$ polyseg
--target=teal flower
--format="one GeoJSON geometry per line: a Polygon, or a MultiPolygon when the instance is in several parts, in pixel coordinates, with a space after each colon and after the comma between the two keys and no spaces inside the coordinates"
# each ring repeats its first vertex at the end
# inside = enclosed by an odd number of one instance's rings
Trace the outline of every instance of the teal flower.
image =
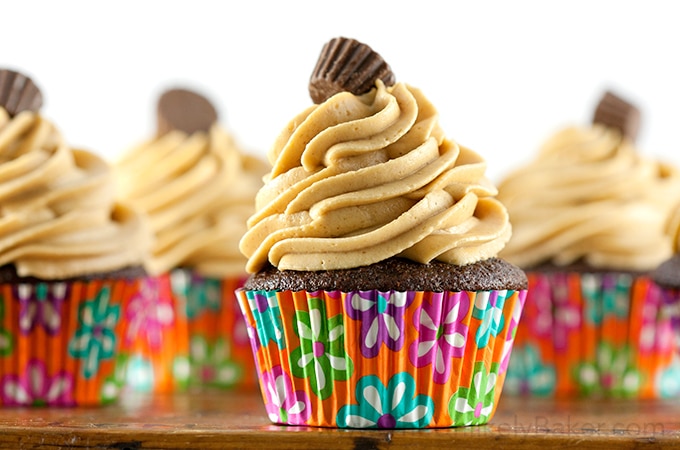
{"type": "Polygon", "coordinates": [[[339,427],[362,428],[423,428],[428,426],[432,419],[434,411],[434,402],[429,396],[422,394],[415,397],[415,382],[412,376],[405,371],[394,375],[385,386],[377,376],[371,375],[363,377],[358,381],[355,392],[355,397],[359,404],[344,405],[337,414],[336,421],[339,427]]]}
{"type": "Polygon", "coordinates": [[[475,338],[477,346],[481,348],[487,345],[491,335],[497,336],[504,326],[503,308],[506,300],[507,291],[478,291],[475,298],[475,303],[472,316],[477,319],[481,320],[482,322],[477,331],[475,338]]]}
{"type": "Polygon", "coordinates": [[[256,324],[257,334],[260,346],[266,347],[270,341],[274,341],[277,345],[279,349],[285,349],[285,344],[282,321],[277,299],[275,291],[246,291],[249,306],[256,324]]]}
{"type": "Polygon", "coordinates": [[[300,339],[300,346],[292,350],[290,363],[293,375],[300,378],[309,378],[312,391],[322,399],[328,398],[332,393],[333,385],[332,380],[347,380],[353,372],[353,364],[346,354],[344,346],[344,325],[340,314],[330,318],[326,317],[325,303],[320,299],[312,297],[309,301],[309,313],[302,311],[296,312],[294,324],[295,330],[300,339]]]}
{"type": "Polygon", "coordinates": [[[205,311],[219,311],[221,306],[221,287],[220,280],[216,279],[202,278],[199,279],[195,274],[189,287],[186,305],[186,312],[189,319],[195,318],[205,311]]]}
{"type": "Polygon", "coordinates": [[[658,393],[661,398],[672,398],[677,396],[680,391],[680,361],[675,357],[671,364],[659,371],[656,383],[658,393]]]}
{"type": "Polygon", "coordinates": [[[72,357],[84,359],[82,372],[84,377],[88,379],[96,375],[101,361],[113,357],[116,347],[116,335],[114,329],[120,318],[120,305],[110,305],[110,288],[106,286],[100,290],[95,299],[84,303],[80,305],[78,315],[79,327],[69,344],[69,352],[72,357]]]}
{"type": "Polygon", "coordinates": [[[226,388],[232,387],[238,383],[244,376],[244,372],[243,367],[231,358],[231,348],[229,342],[225,339],[219,338],[212,344],[205,338],[199,335],[192,337],[190,345],[190,352],[192,372],[191,379],[198,384],[226,388]]]}
{"type": "Polygon", "coordinates": [[[530,394],[537,396],[550,396],[554,393],[556,386],[556,377],[555,368],[551,365],[546,365],[541,361],[539,352],[535,346],[527,344],[522,346],[516,346],[513,350],[510,360],[509,366],[505,381],[505,389],[509,392],[513,393],[530,394]]]}
{"type": "Polygon", "coordinates": [[[597,347],[596,360],[579,364],[576,368],[576,379],[582,393],[589,395],[595,393],[603,394],[610,397],[627,398],[636,396],[641,388],[643,382],[642,375],[631,363],[631,352],[628,346],[617,347],[602,341],[597,347]]]}
{"type": "Polygon", "coordinates": [[[1,326],[4,321],[5,305],[4,296],[0,295],[0,356],[6,356],[11,354],[13,350],[13,338],[11,333],[3,328],[1,326]]]}
{"type": "Polygon", "coordinates": [[[463,426],[484,424],[488,422],[493,411],[494,406],[495,390],[498,371],[498,363],[492,363],[491,370],[487,373],[483,360],[475,363],[472,384],[469,388],[465,387],[460,387],[451,398],[449,402],[449,413],[453,421],[453,426],[463,426]]]}
{"type": "Polygon", "coordinates": [[[134,390],[140,392],[152,392],[154,385],[154,369],[150,360],[140,355],[135,355],[128,360],[126,374],[126,383],[134,390]]]}

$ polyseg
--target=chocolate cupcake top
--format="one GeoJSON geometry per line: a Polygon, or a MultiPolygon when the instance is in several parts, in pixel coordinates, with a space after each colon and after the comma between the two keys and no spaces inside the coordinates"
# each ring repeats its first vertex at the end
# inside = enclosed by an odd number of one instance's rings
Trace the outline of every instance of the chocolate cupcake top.
{"type": "Polygon", "coordinates": [[[131,148],[116,165],[120,195],[146,214],[155,238],[151,254],[146,263],[147,271],[157,274],[179,267],[189,267],[206,276],[223,277],[245,273],[246,260],[239,251],[238,243],[245,230],[246,219],[254,212],[254,198],[267,168],[264,162],[241,151],[230,134],[219,125],[215,109],[205,97],[185,89],[171,89],[162,94],[158,102],[158,135],[131,148]]]}
{"type": "Polygon", "coordinates": [[[247,270],[256,273],[269,264],[281,270],[313,271],[355,268],[365,266],[397,256],[421,263],[435,260],[456,265],[464,265],[494,257],[509,238],[511,232],[506,209],[494,197],[497,191],[485,176],[486,163],[479,155],[447,138],[439,125],[437,111],[420,90],[400,82],[389,85],[394,77],[372,50],[357,48],[354,40],[345,45],[352,51],[335,51],[341,44],[325,45],[311,82],[323,84],[324,94],[318,97],[311,86],[310,91],[315,100],[327,99],[298,114],[282,132],[267,155],[273,167],[256,199],[256,213],[248,220],[248,230],[241,241],[241,250],[249,258],[247,270]],[[343,79],[338,74],[355,74],[348,86],[326,81],[343,79]],[[348,70],[330,62],[336,56],[351,66],[348,70]],[[368,92],[361,88],[353,93],[354,86],[366,86],[365,77],[369,77],[368,92]]]}
{"type": "Polygon", "coordinates": [[[513,226],[513,237],[499,256],[526,269],[545,263],[563,266],[578,262],[600,269],[648,271],[672,254],[672,242],[664,231],[665,220],[670,210],[680,199],[680,173],[676,167],[641,155],[630,138],[635,133],[627,127],[637,128],[639,113],[635,107],[610,93],[606,93],[599,105],[592,126],[570,126],[559,131],[546,142],[532,161],[507,176],[499,185],[499,198],[508,208],[513,226]]]}
{"type": "Polygon", "coordinates": [[[37,111],[43,101],[40,92],[32,81],[23,75],[12,71],[2,70],[0,74],[0,266],[14,265],[13,270],[19,277],[33,276],[42,279],[62,279],[114,271],[130,266],[141,265],[149,247],[150,237],[139,216],[129,208],[114,201],[115,184],[110,167],[95,154],[70,147],[56,127],[37,111]]]}

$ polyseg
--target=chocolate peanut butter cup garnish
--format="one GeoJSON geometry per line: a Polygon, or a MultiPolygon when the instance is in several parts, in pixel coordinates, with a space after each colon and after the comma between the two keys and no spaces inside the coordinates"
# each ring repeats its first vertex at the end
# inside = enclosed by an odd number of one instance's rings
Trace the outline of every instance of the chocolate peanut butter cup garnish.
{"type": "Polygon", "coordinates": [[[365,94],[373,88],[376,80],[381,79],[387,87],[395,84],[395,77],[390,67],[379,54],[374,51],[367,45],[353,39],[340,37],[332,39],[324,45],[310,80],[309,87],[310,96],[316,104],[320,104],[332,96],[340,92],[347,91],[357,95],[365,94]]]}
{"type": "Polygon", "coordinates": [[[640,112],[638,108],[609,91],[606,91],[599,103],[595,111],[593,119],[593,123],[599,123],[609,127],[616,128],[625,136],[634,142],[637,136],[640,125],[640,112]]]}
{"type": "Polygon", "coordinates": [[[12,117],[23,111],[29,111],[38,112],[42,105],[42,95],[40,91],[33,81],[28,77],[20,73],[6,69],[0,69],[0,104],[7,112],[12,117]]]}
{"type": "Polygon", "coordinates": [[[208,99],[192,91],[184,89],[172,89],[163,93],[158,101],[157,110],[157,132],[158,136],[162,136],[172,130],[178,130],[190,134],[200,131],[208,132],[210,128],[217,120],[217,113],[215,109],[208,99]]]}

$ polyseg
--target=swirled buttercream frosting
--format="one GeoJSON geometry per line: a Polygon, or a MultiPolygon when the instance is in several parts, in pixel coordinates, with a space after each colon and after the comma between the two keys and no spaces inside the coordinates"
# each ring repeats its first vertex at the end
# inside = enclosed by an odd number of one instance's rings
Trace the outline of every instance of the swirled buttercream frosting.
{"type": "Polygon", "coordinates": [[[506,209],[494,197],[498,191],[485,176],[486,163],[478,154],[446,138],[438,122],[437,111],[419,90],[403,83],[387,87],[377,79],[374,88],[363,96],[341,91],[320,104],[311,106],[292,120],[276,140],[268,155],[272,168],[256,198],[256,213],[248,220],[248,230],[240,242],[241,251],[248,257],[247,271],[254,273],[271,264],[281,270],[316,271],[362,267],[396,256],[423,263],[435,260],[457,265],[464,265],[491,258],[499,252],[509,238],[511,231],[506,209]]]}
{"type": "Polygon", "coordinates": [[[529,268],[544,263],[563,266],[582,261],[592,268],[641,271],[650,270],[672,254],[673,242],[665,230],[667,216],[680,198],[680,174],[676,168],[639,154],[630,139],[624,138],[618,130],[596,124],[590,127],[568,127],[559,131],[546,142],[532,161],[507,176],[499,185],[499,198],[508,209],[513,227],[513,237],[499,256],[523,268],[529,268]]]}
{"type": "Polygon", "coordinates": [[[13,264],[19,276],[31,276],[43,279],[60,279],[108,272],[135,265],[141,266],[149,246],[148,232],[138,214],[127,207],[114,201],[115,182],[110,167],[99,157],[89,152],[69,147],[56,127],[36,112],[25,110],[12,115],[0,106],[0,266],[13,264]]]}
{"type": "Polygon", "coordinates": [[[215,123],[208,132],[198,131],[190,134],[175,130],[146,141],[131,149],[116,165],[120,195],[145,213],[155,238],[151,254],[146,265],[150,273],[157,274],[179,267],[189,267],[206,276],[223,277],[245,273],[246,260],[239,251],[238,243],[246,228],[246,221],[254,210],[254,197],[262,183],[262,177],[266,171],[264,162],[240,151],[231,136],[215,123]]]}

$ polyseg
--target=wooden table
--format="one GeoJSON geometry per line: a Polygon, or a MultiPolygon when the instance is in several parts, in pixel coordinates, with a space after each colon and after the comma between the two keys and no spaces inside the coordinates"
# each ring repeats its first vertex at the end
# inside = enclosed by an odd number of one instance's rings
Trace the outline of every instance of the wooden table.
{"type": "Polygon", "coordinates": [[[108,449],[247,448],[292,448],[301,449],[324,448],[355,449],[398,449],[441,448],[506,449],[562,447],[603,449],[614,448],[663,448],[680,447],[680,401],[605,401],[529,399],[502,397],[497,413],[488,426],[453,429],[369,431],[276,426],[271,424],[266,417],[259,393],[232,393],[179,394],[156,396],[141,395],[127,396],[117,405],[99,408],[53,409],[29,408],[0,408],[0,448],[104,448],[108,449]]]}

